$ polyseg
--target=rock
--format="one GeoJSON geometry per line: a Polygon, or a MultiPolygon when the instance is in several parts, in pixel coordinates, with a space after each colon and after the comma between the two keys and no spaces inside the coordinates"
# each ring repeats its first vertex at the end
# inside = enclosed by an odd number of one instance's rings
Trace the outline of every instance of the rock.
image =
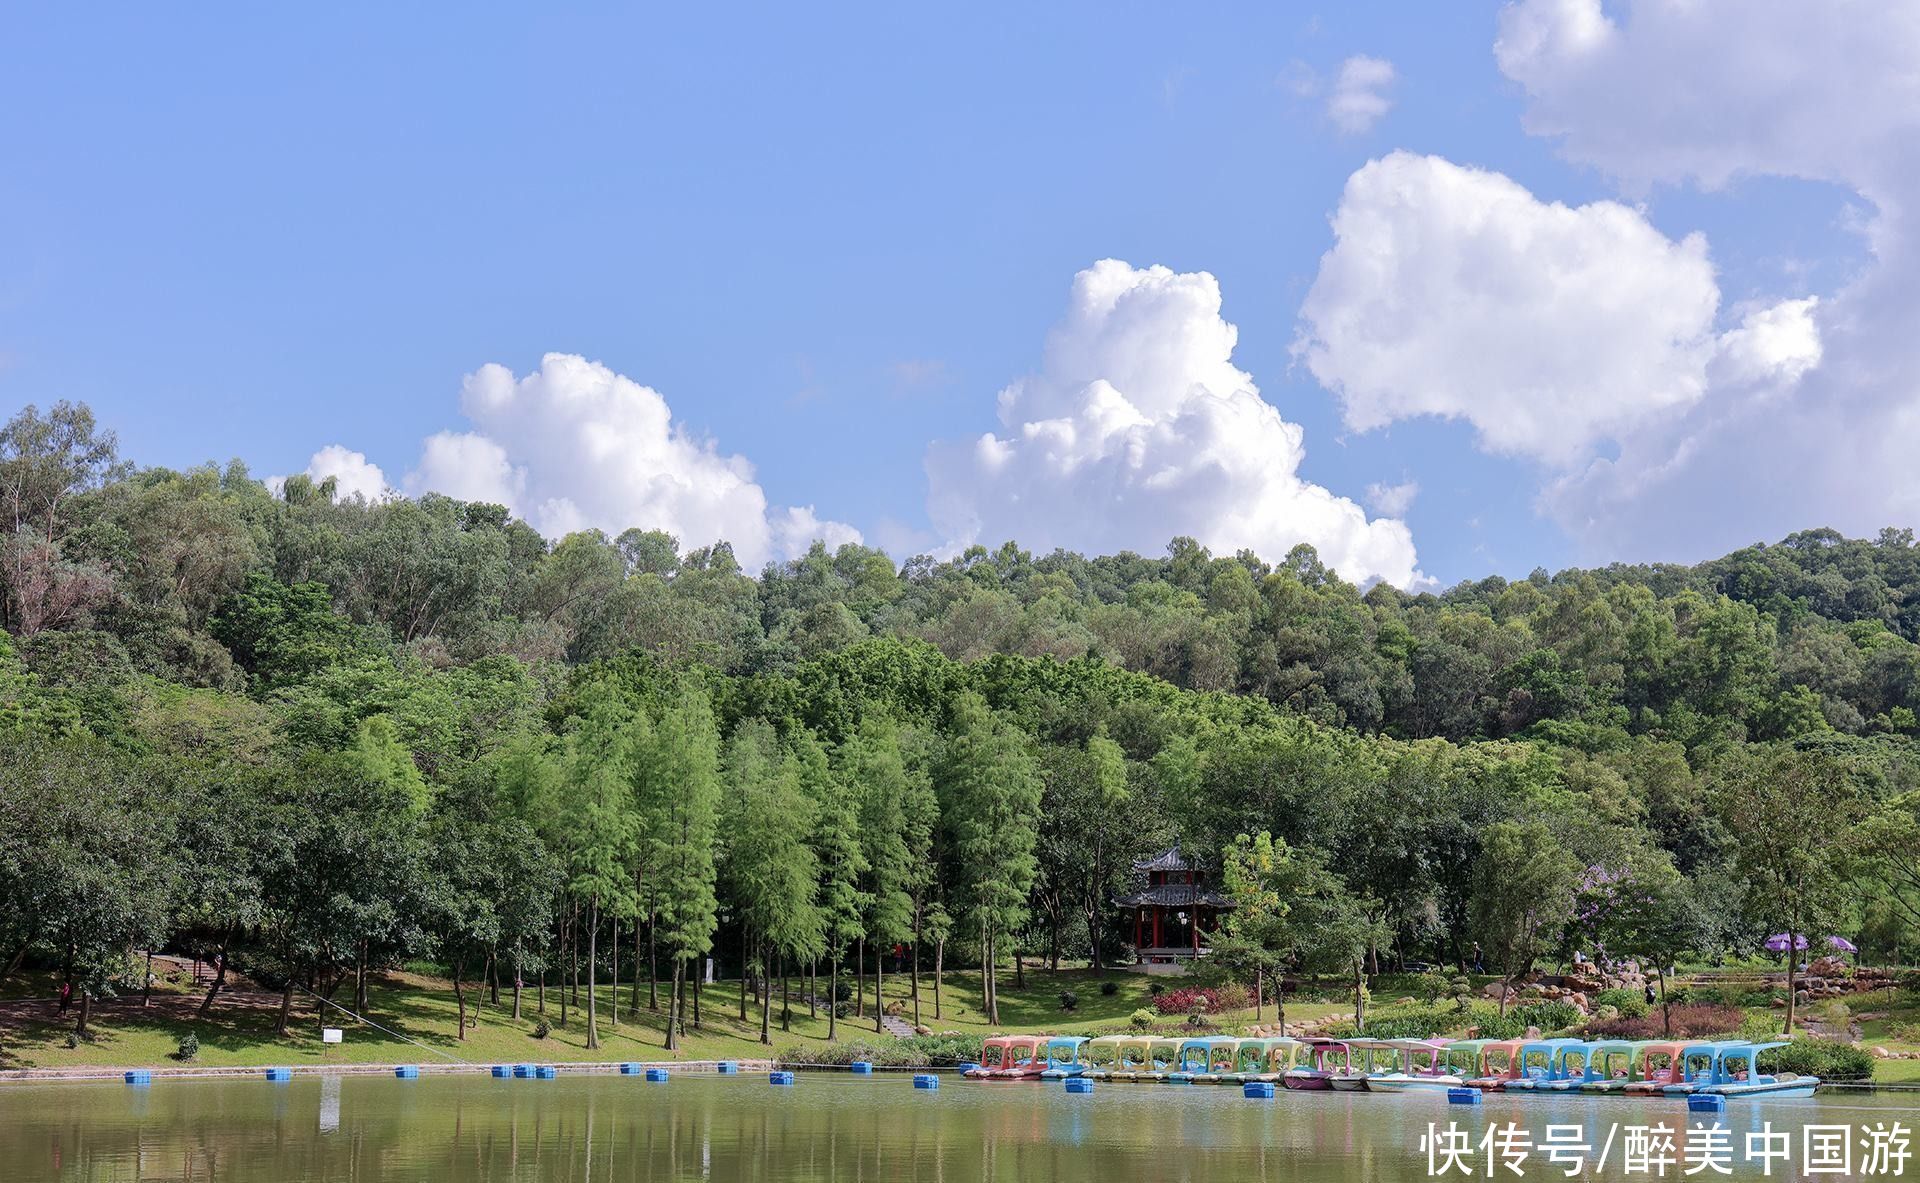
{"type": "Polygon", "coordinates": [[[1871,1049],[1872,1056],[1878,1059],[1886,1059],[1890,1058],[1890,1053],[1887,1048],[1880,1046],[1876,1046],[1871,1049]]]}
{"type": "Polygon", "coordinates": [[[1576,1007],[1584,1013],[1590,1010],[1589,996],[1583,992],[1575,992],[1569,996],[1569,1000],[1576,1007]]]}
{"type": "Polygon", "coordinates": [[[932,1036],[932,1028],[922,1025],[914,1027],[914,1032],[916,1036],[932,1036]]]}
{"type": "Polygon", "coordinates": [[[1528,1040],[1540,1040],[1543,1036],[1540,1028],[1536,1026],[1529,1026],[1526,1031],[1524,1038],[1528,1040]]]}

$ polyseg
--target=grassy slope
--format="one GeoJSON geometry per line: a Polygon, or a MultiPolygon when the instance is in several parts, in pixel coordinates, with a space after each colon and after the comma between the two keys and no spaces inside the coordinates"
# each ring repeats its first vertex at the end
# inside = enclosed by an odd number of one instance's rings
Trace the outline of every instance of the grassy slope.
{"type": "MultiPolygon", "coordinates": [[[[191,1030],[202,1046],[195,1064],[208,1067],[413,1062],[440,1063],[439,1055],[334,1013],[326,1023],[346,1027],[345,1043],[324,1045],[312,1006],[296,1001],[293,1035],[284,1039],[273,1035],[274,1010],[264,1007],[217,1005],[214,1015],[204,1022],[190,1018],[194,999],[171,991],[146,1012],[133,1000],[103,1008],[94,1020],[95,1040],[70,1049],[65,1044],[72,1017],[55,1022],[49,1006],[22,1022],[0,1021],[0,1068],[171,1065],[180,1039],[191,1030]]],[[[395,974],[371,994],[370,1017],[382,1025],[447,1054],[472,1062],[664,1060],[664,1014],[646,1010],[644,985],[638,1014],[627,1008],[631,985],[622,983],[621,1023],[615,1029],[604,990],[600,1000],[601,1048],[585,1048],[584,1010],[570,1008],[569,1024],[560,1028],[557,990],[549,988],[545,1018],[555,1027],[547,1039],[532,1038],[538,1015],[532,990],[523,997],[523,1019],[514,1021],[505,993],[499,1007],[482,1007],[466,1041],[457,1040],[455,1000],[447,983],[408,974],[395,974]]],[[[1082,968],[1052,973],[1028,971],[1026,989],[1015,989],[1010,972],[1001,976],[1001,1024],[989,1027],[980,1012],[980,973],[948,972],[943,987],[943,1016],[933,1019],[931,980],[922,983],[922,1021],[936,1031],[980,1035],[1001,1031],[1055,1031],[1072,1033],[1123,1027],[1133,1010],[1150,1005],[1147,976],[1121,972],[1107,974],[1117,993],[1103,996],[1098,976],[1082,968]],[[1057,996],[1063,989],[1075,992],[1081,1001],[1074,1013],[1063,1012],[1057,996]]],[[[762,1059],[787,1047],[826,1043],[826,1017],[809,1018],[804,1004],[796,1004],[791,1033],[780,1030],[776,997],[770,1047],[759,1042],[758,1010],[751,1008],[749,1022],[740,1022],[738,983],[709,985],[702,991],[702,1030],[687,1032],[680,1059],[762,1059]]],[[[870,1005],[866,1019],[841,1019],[839,1041],[874,1040],[870,1005]]],[[[1290,1022],[1344,1012],[1340,1006],[1301,1003],[1287,1007],[1290,1022]]],[[[889,975],[885,986],[888,1000],[908,998],[908,978],[889,975]]],[[[1254,1019],[1249,1011],[1219,1018],[1227,1026],[1254,1019]]]]}

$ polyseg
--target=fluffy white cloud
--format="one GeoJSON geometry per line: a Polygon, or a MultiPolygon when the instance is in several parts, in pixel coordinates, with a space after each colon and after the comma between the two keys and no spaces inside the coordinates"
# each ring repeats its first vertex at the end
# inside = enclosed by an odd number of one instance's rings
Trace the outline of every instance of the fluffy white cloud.
{"type": "MultiPolygon", "coordinates": [[[[376,503],[389,495],[392,490],[381,469],[360,452],[351,450],[339,444],[332,444],[314,453],[303,472],[316,483],[332,478],[336,484],[336,498],[343,500],[357,498],[376,503]]],[[[277,493],[286,478],[270,478],[267,483],[277,493]]]]}
{"type": "Polygon", "coordinates": [[[1727,343],[1714,334],[1720,296],[1704,237],[1669,240],[1637,211],[1610,200],[1577,207],[1540,201],[1509,177],[1398,151],[1353,173],[1333,219],[1334,241],[1303,304],[1296,352],[1321,382],[1341,397],[1347,424],[1363,431],[1422,414],[1466,419],[1489,450],[1567,465],[1587,455],[1598,441],[1696,402],[1706,390],[1710,362],[1728,346],[1738,349],[1742,366],[1758,370],[1772,363],[1797,375],[1819,358],[1808,301],[1758,313],[1727,343]]]}
{"type": "Polygon", "coordinates": [[[1419,492],[1419,484],[1413,481],[1390,485],[1378,482],[1369,484],[1365,492],[1365,502],[1375,512],[1388,517],[1401,517],[1410,509],[1419,492]]]}
{"type": "Polygon", "coordinates": [[[1393,102],[1390,92],[1397,76],[1391,61],[1364,55],[1357,55],[1345,59],[1327,100],[1326,108],[1329,119],[1343,132],[1357,134],[1368,130],[1391,109],[1393,102]]]}
{"type": "Polygon", "coordinates": [[[1221,316],[1221,294],[1213,276],[1103,260],[1075,276],[1066,316],[1047,337],[1039,369],[1002,390],[997,404],[1004,431],[928,449],[929,516],[950,547],[1014,539],[1039,551],[1061,546],[1095,552],[1131,549],[1155,554],[1174,535],[1190,534],[1218,552],[1251,548],[1274,560],[1298,542],[1310,542],[1345,578],[1412,585],[1420,578],[1411,534],[1399,520],[1369,519],[1359,506],[1299,477],[1303,433],[1261,398],[1252,379],[1231,362],[1238,331],[1221,316]]]}
{"type": "Polygon", "coordinates": [[[771,510],[746,458],[722,453],[675,422],[664,398],[652,389],[577,355],[547,354],[539,370],[520,378],[499,364],[485,365],[465,379],[461,405],[475,432],[441,432],[425,440],[420,462],[407,478],[407,489],[505,504],[551,538],[591,526],[613,534],[632,526],[666,529],[691,547],[726,539],[745,566],[802,551],[817,537],[832,545],[861,539],[852,526],[818,519],[811,506],[771,510]]]}
{"type": "Polygon", "coordinates": [[[1675,181],[1713,188],[1740,176],[1769,175],[1835,182],[1873,204],[1864,226],[1872,262],[1848,287],[1818,302],[1793,301],[1751,313],[1729,334],[1709,374],[1710,393],[1675,421],[1626,435],[1617,455],[1564,475],[1547,490],[1546,507],[1596,555],[1689,558],[1808,525],[1831,525],[1858,533],[1920,517],[1920,475],[1911,458],[1920,437],[1920,342],[1910,328],[1920,314],[1920,254],[1909,196],[1920,173],[1920,6],[1855,0],[1810,5],[1796,0],[1637,0],[1604,7],[1596,0],[1520,0],[1503,11],[1494,53],[1501,69],[1527,91],[1527,129],[1555,138],[1566,157],[1604,169],[1633,190],[1675,181]]]}

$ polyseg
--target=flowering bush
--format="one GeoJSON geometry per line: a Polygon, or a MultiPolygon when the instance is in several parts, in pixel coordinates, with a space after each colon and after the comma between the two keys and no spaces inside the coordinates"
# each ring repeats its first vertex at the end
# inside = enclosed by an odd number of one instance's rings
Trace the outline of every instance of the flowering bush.
{"type": "MultiPolygon", "coordinates": [[[[1684,1005],[1671,1008],[1671,1036],[1686,1039],[1733,1034],[1740,1029],[1746,1016],[1739,1008],[1714,1005],[1684,1005]]],[[[1656,1007],[1651,1013],[1639,1018],[1622,1017],[1609,1021],[1591,1022],[1586,1026],[1587,1036],[1637,1040],[1661,1038],[1665,1032],[1661,1014],[1656,1007]]]]}
{"type": "Polygon", "coordinates": [[[1237,983],[1230,983],[1217,988],[1214,992],[1215,1009],[1222,1012],[1243,1010],[1249,1008],[1253,1001],[1251,991],[1246,987],[1237,983]]]}
{"type": "Polygon", "coordinates": [[[1184,988],[1164,990],[1153,998],[1153,1006],[1162,1015],[1182,1015],[1194,1013],[1211,1013],[1219,1009],[1218,993],[1214,989],[1199,987],[1184,988]]]}

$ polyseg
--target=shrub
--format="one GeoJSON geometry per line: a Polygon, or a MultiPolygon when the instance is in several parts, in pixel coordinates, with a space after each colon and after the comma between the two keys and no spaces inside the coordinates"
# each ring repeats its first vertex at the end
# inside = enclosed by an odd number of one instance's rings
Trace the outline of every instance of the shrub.
{"type": "Polygon", "coordinates": [[[841,981],[834,985],[832,992],[835,1002],[851,1002],[853,989],[852,983],[841,981]]]}
{"type": "Polygon", "coordinates": [[[1107,978],[1100,983],[1100,993],[1104,996],[1113,996],[1117,994],[1119,986],[1118,982],[1107,978]]]}
{"type": "Polygon", "coordinates": [[[552,1027],[544,1018],[536,1023],[532,1031],[532,1036],[536,1039],[544,1039],[551,1035],[552,1031],[552,1027]]]}
{"type": "Polygon", "coordinates": [[[1173,990],[1163,990],[1153,996],[1153,1006],[1161,1015],[1178,1015],[1194,1013],[1207,1013],[1217,1009],[1215,990],[1202,987],[1186,987],[1173,990]]]}
{"type": "Polygon", "coordinates": [[[1147,1008],[1135,1009],[1129,1017],[1129,1023],[1135,1030],[1144,1031],[1152,1027],[1158,1016],[1154,1010],[1147,1008]]]}
{"type": "Polygon", "coordinates": [[[1219,1011],[1236,1011],[1249,1008],[1252,1004],[1252,993],[1244,985],[1230,983],[1217,988],[1214,992],[1214,1002],[1213,1009],[1219,1011]]]}
{"type": "Polygon", "coordinates": [[[199,1054],[200,1044],[196,1033],[189,1032],[179,1040],[175,1058],[184,1062],[193,1060],[199,1054]]]}
{"type": "Polygon", "coordinates": [[[1814,1075],[1826,1080],[1859,1080],[1871,1077],[1874,1067],[1873,1056],[1864,1049],[1854,1045],[1831,1040],[1799,1038],[1785,1046],[1762,1053],[1759,1065],[1762,1071],[1771,1073],[1790,1072],[1800,1075],[1814,1075]]]}
{"type": "Polygon", "coordinates": [[[1072,1012],[1076,1010],[1079,1003],[1079,997],[1074,991],[1060,991],[1058,997],[1061,1009],[1068,1012],[1072,1012]]]}
{"type": "MultiPolygon", "coordinates": [[[[1683,1039],[1727,1035],[1738,1032],[1746,1021],[1746,1014],[1741,1009],[1722,1005],[1693,1005],[1671,1007],[1671,1035],[1683,1039]]],[[[1667,1033],[1661,1012],[1657,1008],[1641,1018],[1626,1018],[1588,1023],[1587,1036],[1637,1040],[1660,1038],[1667,1033]]]]}
{"type": "Polygon", "coordinates": [[[1616,1012],[1616,1017],[1633,1018],[1645,1017],[1648,1012],[1648,1006],[1642,994],[1632,990],[1617,988],[1598,991],[1590,1000],[1596,1010],[1605,1007],[1612,1007],[1616,1012]]]}
{"type": "Polygon", "coordinates": [[[1150,979],[1148,985],[1148,993],[1150,997],[1156,998],[1164,992],[1165,988],[1164,983],[1156,979],[1150,979]]]}
{"type": "Polygon", "coordinates": [[[1531,1027],[1538,1027],[1543,1033],[1572,1027],[1584,1018],[1577,1008],[1568,1002],[1548,1000],[1510,1008],[1506,1016],[1501,1017],[1495,1007],[1474,1007],[1473,1023],[1478,1026],[1481,1038],[1500,1039],[1520,1038],[1531,1027]]]}
{"type": "Polygon", "coordinates": [[[858,1060],[893,1067],[948,1066],[965,1061],[979,1061],[983,1048],[982,1038],[977,1036],[941,1035],[888,1040],[871,1044],[860,1040],[838,1044],[809,1044],[781,1049],[778,1057],[781,1063],[804,1065],[846,1065],[858,1060]]]}

